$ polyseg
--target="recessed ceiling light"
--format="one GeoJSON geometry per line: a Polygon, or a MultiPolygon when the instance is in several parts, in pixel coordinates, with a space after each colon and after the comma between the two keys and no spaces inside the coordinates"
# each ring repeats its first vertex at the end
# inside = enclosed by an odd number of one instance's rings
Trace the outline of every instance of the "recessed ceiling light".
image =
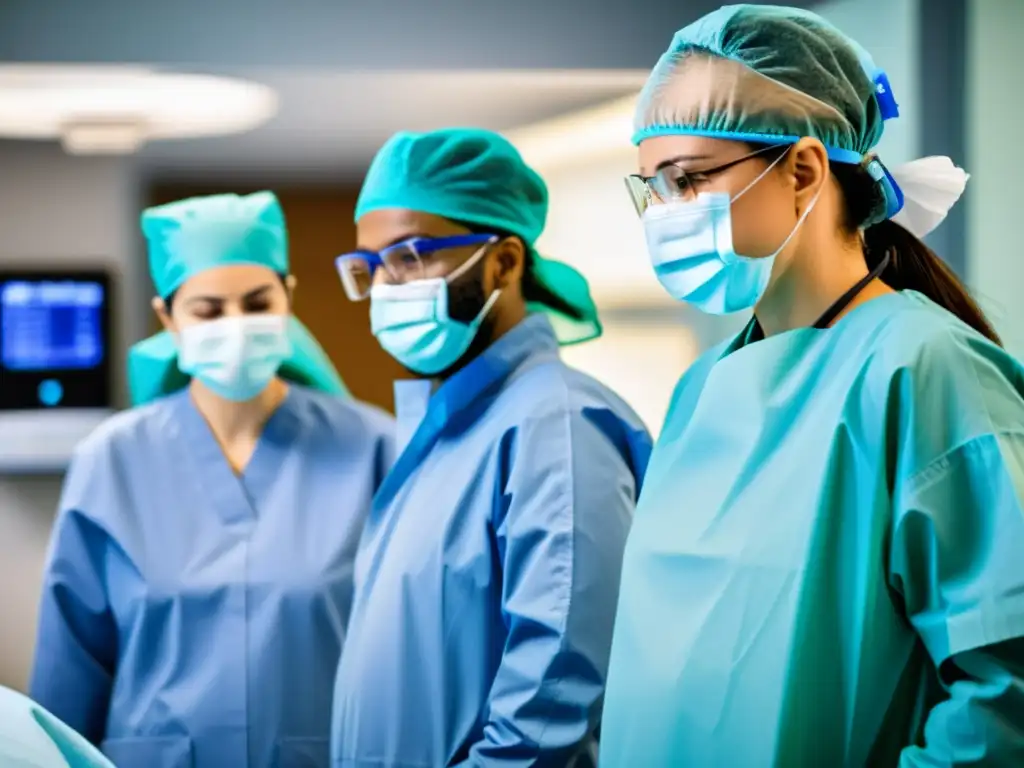
{"type": "Polygon", "coordinates": [[[60,139],[67,151],[78,154],[131,153],[147,141],[227,135],[245,132],[261,125],[276,114],[278,102],[275,92],[265,85],[236,79],[204,75],[164,73],[136,67],[100,66],[0,65],[0,137],[18,139],[60,139]]]}

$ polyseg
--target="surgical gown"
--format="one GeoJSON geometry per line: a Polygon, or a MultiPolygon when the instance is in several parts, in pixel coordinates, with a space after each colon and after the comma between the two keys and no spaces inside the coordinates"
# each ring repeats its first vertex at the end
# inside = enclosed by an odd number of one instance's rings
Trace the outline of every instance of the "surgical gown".
{"type": "Polygon", "coordinates": [[[115,768],[94,746],[43,708],[23,695],[0,685],[0,767],[5,768],[115,768]]]}
{"type": "Polygon", "coordinates": [[[615,768],[695,766],[782,767],[1024,765],[1024,373],[1018,362],[918,293],[887,294],[854,308],[829,329],[799,329],[751,343],[746,333],[701,358],[680,382],[651,464],[627,549],[602,733],[602,767],[615,768]]]}
{"type": "Polygon", "coordinates": [[[354,555],[371,500],[392,458],[392,419],[371,407],[292,385],[284,402],[270,418],[244,474],[236,477],[187,390],[116,416],[79,448],[67,476],[46,569],[37,648],[30,690],[32,697],[94,743],[120,768],[315,768],[328,765],[332,683],[351,605],[354,555]]]}
{"type": "Polygon", "coordinates": [[[596,758],[593,738],[604,688],[623,549],[651,443],[636,415],[604,386],[562,364],[549,320],[533,314],[430,395],[429,382],[400,382],[396,389],[401,454],[375,500],[356,561],[356,592],[351,628],[338,670],[332,738],[333,764],[338,768],[401,768],[454,765],[587,766],[596,758]]]}

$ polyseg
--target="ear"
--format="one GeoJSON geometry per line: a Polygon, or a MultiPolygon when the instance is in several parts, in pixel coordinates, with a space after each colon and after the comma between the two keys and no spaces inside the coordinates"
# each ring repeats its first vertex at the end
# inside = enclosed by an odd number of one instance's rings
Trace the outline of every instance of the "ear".
{"type": "Polygon", "coordinates": [[[151,302],[152,307],[165,330],[175,334],[176,330],[172,318],[163,299],[159,297],[154,297],[151,302]]]}
{"type": "Polygon", "coordinates": [[[815,138],[803,138],[794,145],[790,152],[790,164],[795,183],[797,215],[802,214],[805,209],[821,192],[830,175],[828,155],[824,145],[815,138]]]}
{"type": "Polygon", "coordinates": [[[494,244],[490,260],[493,265],[491,270],[492,282],[491,290],[499,289],[506,290],[511,286],[519,285],[521,281],[526,255],[525,245],[518,237],[509,237],[494,244]]]}
{"type": "Polygon", "coordinates": [[[286,290],[289,307],[293,306],[294,299],[294,295],[298,282],[296,277],[292,274],[289,274],[285,277],[284,284],[286,290]]]}

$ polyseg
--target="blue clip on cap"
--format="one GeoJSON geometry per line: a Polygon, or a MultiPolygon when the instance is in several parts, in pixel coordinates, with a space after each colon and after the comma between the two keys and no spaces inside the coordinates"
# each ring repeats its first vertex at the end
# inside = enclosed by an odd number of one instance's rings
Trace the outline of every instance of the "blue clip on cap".
{"type": "Polygon", "coordinates": [[[892,93],[891,86],[886,74],[883,70],[878,70],[873,79],[875,87],[875,95],[879,106],[881,117],[885,121],[899,117],[899,107],[892,93]]]}
{"type": "Polygon", "coordinates": [[[886,201],[886,219],[890,219],[902,210],[905,201],[903,192],[887,168],[876,158],[872,158],[866,167],[867,171],[876,182],[881,185],[886,201]]]}

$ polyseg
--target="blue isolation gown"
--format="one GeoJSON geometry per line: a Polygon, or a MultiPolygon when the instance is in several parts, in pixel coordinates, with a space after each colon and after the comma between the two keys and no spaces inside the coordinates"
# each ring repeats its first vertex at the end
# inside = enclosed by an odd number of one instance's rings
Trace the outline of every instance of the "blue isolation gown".
{"type": "Polygon", "coordinates": [[[5,768],[115,768],[95,746],[43,708],[23,695],[7,688],[0,687],[0,767],[5,768]]]}
{"type": "Polygon", "coordinates": [[[338,768],[403,768],[457,765],[592,766],[597,755],[593,739],[604,688],[623,549],[652,441],[634,413],[604,386],[561,363],[549,320],[532,314],[430,396],[430,382],[400,382],[396,389],[401,454],[373,505],[356,562],[356,592],[351,627],[338,672],[332,740],[333,764],[338,768]]]}
{"type": "Polygon", "coordinates": [[[702,357],[681,380],[652,460],[626,553],[602,735],[603,768],[887,766],[1024,765],[1024,378],[1017,361],[917,293],[887,294],[853,309],[828,330],[799,329],[748,344],[746,334],[702,357]]]}
{"type": "Polygon", "coordinates": [[[392,460],[392,419],[371,407],[292,385],[284,402],[272,416],[242,477],[236,476],[186,390],[116,416],[80,447],[67,475],[47,565],[31,691],[33,698],[101,748],[119,768],[321,768],[327,765],[333,679],[351,605],[354,556],[371,499],[392,460]]]}

